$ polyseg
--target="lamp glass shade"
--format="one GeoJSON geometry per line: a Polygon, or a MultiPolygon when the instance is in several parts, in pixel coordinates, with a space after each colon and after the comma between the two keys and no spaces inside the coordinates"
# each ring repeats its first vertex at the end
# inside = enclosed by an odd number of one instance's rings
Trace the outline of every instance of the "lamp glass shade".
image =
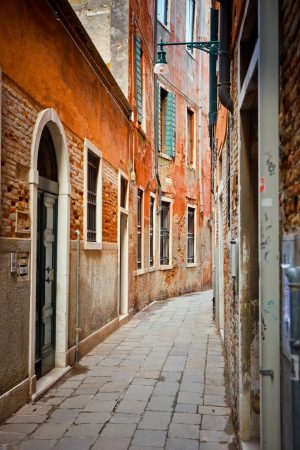
{"type": "Polygon", "coordinates": [[[167,63],[156,63],[154,67],[154,73],[156,74],[165,75],[169,73],[169,69],[167,63]]]}

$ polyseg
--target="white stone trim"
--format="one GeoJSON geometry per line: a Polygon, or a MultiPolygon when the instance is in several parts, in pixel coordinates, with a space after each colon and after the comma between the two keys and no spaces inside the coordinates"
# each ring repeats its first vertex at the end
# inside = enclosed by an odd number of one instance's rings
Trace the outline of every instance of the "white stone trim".
{"type": "Polygon", "coordinates": [[[197,214],[196,209],[197,211],[196,205],[188,203],[187,205],[186,212],[186,267],[195,267],[197,264],[197,214]],[[188,261],[187,263],[188,253],[188,210],[189,208],[194,210],[194,261],[190,263],[188,261]]]}
{"type": "Polygon", "coordinates": [[[173,268],[173,256],[172,258],[173,253],[172,249],[173,235],[173,206],[174,200],[167,197],[162,196],[161,198],[161,202],[168,202],[170,205],[169,213],[170,217],[170,223],[169,221],[170,226],[169,233],[169,264],[167,265],[162,265],[160,262],[160,249],[161,241],[160,237],[161,219],[161,213],[160,211],[159,218],[159,250],[158,254],[159,260],[159,270],[168,270],[173,268]]]}
{"type": "MultiPolygon", "coordinates": [[[[137,274],[143,273],[142,271],[144,270],[145,266],[145,260],[144,262],[145,256],[144,248],[145,246],[145,229],[144,218],[144,214],[145,206],[144,208],[145,202],[145,188],[140,185],[136,185],[137,191],[137,196],[136,198],[138,202],[138,190],[141,190],[143,194],[142,195],[142,205],[141,218],[142,222],[141,227],[141,268],[137,268],[136,270],[137,274]]],[[[136,212],[136,234],[137,232],[138,215],[136,212]]],[[[139,206],[137,202],[136,207],[139,206]]],[[[137,260],[136,258],[136,262],[137,264],[137,260]]],[[[137,210],[138,212],[138,207],[137,210]]]]}
{"type": "Polygon", "coordinates": [[[129,234],[128,230],[129,226],[128,219],[129,191],[129,180],[127,174],[119,168],[118,179],[118,229],[117,233],[118,245],[118,317],[120,317],[128,314],[128,297],[129,275],[129,263],[128,259],[129,249],[129,234]],[[121,207],[121,179],[124,178],[127,182],[126,208],[121,207]],[[121,218],[126,221],[126,229],[121,243],[121,218]],[[121,244],[123,244],[124,248],[121,248],[121,244]],[[121,271],[121,265],[122,267],[122,274],[121,271]],[[121,258],[122,260],[122,266],[121,263],[121,258]]]}
{"type": "Polygon", "coordinates": [[[84,229],[83,233],[84,249],[89,250],[101,250],[102,248],[102,185],[102,153],[92,142],[85,138],[84,143],[84,229]],[[88,182],[87,178],[88,172],[88,151],[90,151],[96,155],[99,159],[99,164],[97,180],[96,203],[96,242],[92,242],[87,240],[87,198],[88,182]]]}
{"type": "Polygon", "coordinates": [[[32,232],[31,239],[31,268],[30,291],[30,307],[29,362],[29,377],[35,376],[35,328],[36,306],[36,261],[37,239],[37,206],[38,174],[37,167],[38,153],[41,135],[44,128],[47,124],[55,146],[57,162],[59,187],[58,204],[57,254],[56,318],[56,340],[55,363],[55,367],[66,367],[66,360],[68,341],[68,309],[69,287],[69,257],[70,235],[70,190],[68,149],[65,132],[62,124],[55,110],[53,109],[45,109],[39,113],[33,131],[31,150],[31,165],[29,177],[30,191],[30,200],[31,228],[32,232]]]}
{"type": "Polygon", "coordinates": [[[156,248],[157,236],[157,212],[156,214],[157,206],[157,201],[156,196],[154,193],[150,192],[149,207],[149,271],[154,271],[156,267],[156,257],[157,253],[156,248]],[[151,221],[150,213],[150,206],[151,198],[155,199],[154,200],[153,209],[153,264],[151,267],[150,262],[150,219],[151,221]]]}

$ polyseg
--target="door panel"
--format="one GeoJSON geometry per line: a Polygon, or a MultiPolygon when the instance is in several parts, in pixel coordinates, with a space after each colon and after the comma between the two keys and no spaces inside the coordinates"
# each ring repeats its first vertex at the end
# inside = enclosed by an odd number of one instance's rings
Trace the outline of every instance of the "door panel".
{"type": "Polygon", "coordinates": [[[51,370],[55,365],[55,330],[56,308],[56,254],[57,232],[57,196],[39,190],[38,195],[38,230],[37,253],[37,287],[36,310],[36,373],[37,377],[42,376],[51,370]]]}

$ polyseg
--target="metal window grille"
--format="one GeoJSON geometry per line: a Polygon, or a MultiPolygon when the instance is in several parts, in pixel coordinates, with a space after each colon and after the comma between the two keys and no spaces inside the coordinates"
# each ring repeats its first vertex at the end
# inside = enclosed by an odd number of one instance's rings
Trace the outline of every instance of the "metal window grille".
{"type": "Polygon", "coordinates": [[[188,223],[187,244],[187,262],[190,263],[194,263],[195,261],[195,245],[194,247],[195,241],[195,225],[194,220],[195,216],[195,212],[194,208],[188,208],[188,223]]]}
{"type": "Polygon", "coordinates": [[[97,219],[96,215],[97,203],[97,183],[99,166],[100,158],[93,153],[89,151],[88,154],[88,179],[87,202],[87,240],[92,242],[96,242],[96,229],[97,219]]]}
{"type": "Polygon", "coordinates": [[[160,221],[160,265],[168,265],[170,260],[169,252],[170,218],[170,204],[167,202],[162,202],[161,206],[160,221]]]}
{"type": "Polygon", "coordinates": [[[138,188],[138,193],[137,214],[137,267],[138,269],[142,268],[142,207],[143,191],[139,189],[138,188]]]}
{"type": "Polygon", "coordinates": [[[154,264],[154,198],[152,197],[150,197],[150,266],[153,266],[154,264]]]}

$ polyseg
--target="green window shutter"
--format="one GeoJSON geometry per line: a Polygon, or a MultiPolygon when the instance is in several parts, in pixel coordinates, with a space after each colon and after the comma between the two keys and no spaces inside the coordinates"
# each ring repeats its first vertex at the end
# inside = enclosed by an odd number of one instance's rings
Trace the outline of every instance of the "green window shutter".
{"type": "Polygon", "coordinates": [[[165,132],[166,140],[166,153],[168,156],[175,157],[176,123],[176,98],[175,93],[169,92],[167,96],[166,102],[166,118],[165,122],[166,126],[165,132]]]}
{"type": "Polygon", "coordinates": [[[157,132],[156,141],[157,151],[161,151],[161,89],[159,84],[157,81],[156,86],[156,134],[157,132]]]}
{"type": "Polygon", "coordinates": [[[141,39],[140,37],[136,37],[136,97],[137,107],[138,123],[141,124],[143,119],[143,94],[142,73],[142,58],[141,39]]]}

